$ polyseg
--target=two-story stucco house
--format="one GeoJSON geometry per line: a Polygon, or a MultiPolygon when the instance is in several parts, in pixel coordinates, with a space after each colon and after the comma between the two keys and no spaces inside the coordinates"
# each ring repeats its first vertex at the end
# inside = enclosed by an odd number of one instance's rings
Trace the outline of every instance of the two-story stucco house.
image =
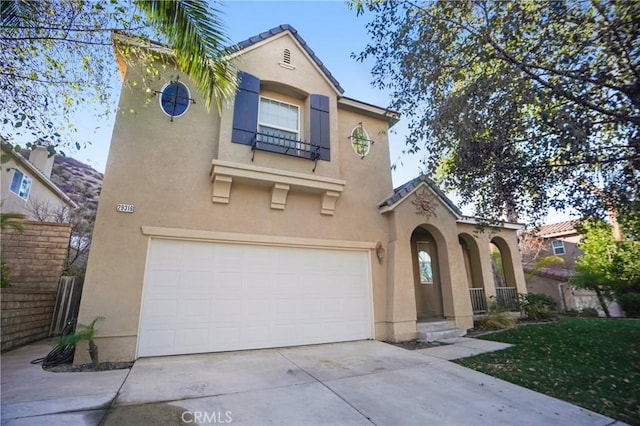
{"type": "MultiPolygon", "coordinates": [[[[234,57],[240,82],[236,96],[219,115],[215,109],[208,113],[187,74],[169,66],[159,78],[157,100],[136,87],[122,87],[120,109],[136,112],[117,116],[96,222],[79,320],[86,323],[99,314],[106,319],[99,324],[98,344],[105,360],[128,360],[146,356],[223,351],[369,339],[398,341],[416,338],[424,321],[437,321],[463,332],[473,326],[472,292],[485,300],[495,294],[488,243],[492,241],[502,250],[507,284],[521,292],[526,291],[514,224],[476,234],[476,219],[465,217],[427,178],[419,177],[394,190],[392,186],[388,131],[398,120],[398,115],[383,108],[343,96],[343,89],[293,27],[283,25],[238,44],[234,57]]],[[[140,80],[142,70],[119,61],[124,80],[140,80]]]]}
{"type": "MultiPolygon", "coordinates": [[[[601,316],[605,315],[594,291],[574,287],[568,282],[575,274],[574,266],[577,259],[583,254],[579,247],[581,235],[576,228],[577,220],[570,220],[550,224],[546,224],[532,231],[522,233],[521,243],[529,242],[530,247],[523,250],[523,267],[526,272],[527,292],[547,294],[555,299],[560,309],[579,311],[586,308],[595,308],[601,316]],[[555,257],[556,262],[546,262],[543,268],[535,263],[551,256],[555,257]]],[[[607,305],[612,316],[623,316],[617,302],[608,300],[607,305]]]]}
{"type": "Polygon", "coordinates": [[[9,213],[19,213],[25,215],[27,219],[36,220],[43,219],[35,216],[34,211],[46,209],[49,213],[58,213],[66,209],[72,209],[77,207],[67,194],[66,194],[50,180],[54,161],[54,157],[50,155],[46,147],[36,147],[29,152],[28,159],[7,145],[0,139],[2,154],[6,161],[2,164],[0,184],[0,203],[2,212],[9,213]]]}

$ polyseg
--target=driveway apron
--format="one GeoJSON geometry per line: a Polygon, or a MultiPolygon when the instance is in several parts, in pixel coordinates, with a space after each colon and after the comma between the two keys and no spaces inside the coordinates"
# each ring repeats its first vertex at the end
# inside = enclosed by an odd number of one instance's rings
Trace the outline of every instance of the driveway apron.
{"type": "Polygon", "coordinates": [[[139,359],[135,364],[107,416],[105,424],[121,424],[128,420],[144,421],[145,416],[170,412],[176,424],[231,424],[370,425],[541,425],[615,425],[614,420],[570,404],[471,370],[429,354],[428,350],[410,351],[377,341],[353,342],[251,351],[139,359]]]}

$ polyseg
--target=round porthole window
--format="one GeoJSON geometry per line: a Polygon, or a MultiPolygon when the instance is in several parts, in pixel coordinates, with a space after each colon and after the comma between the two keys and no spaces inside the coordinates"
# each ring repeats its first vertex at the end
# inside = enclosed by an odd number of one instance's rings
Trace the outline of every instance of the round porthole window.
{"type": "Polygon", "coordinates": [[[350,138],[352,146],[354,150],[360,157],[364,157],[369,153],[371,142],[367,133],[364,129],[362,125],[357,125],[353,130],[350,138]]]}
{"type": "Polygon", "coordinates": [[[190,92],[187,86],[181,82],[175,81],[176,82],[171,82],[165,85],[160,93],[160,105],[164,113],[173,118],[182,116],[188,109],[191,102],[190,92]]]}

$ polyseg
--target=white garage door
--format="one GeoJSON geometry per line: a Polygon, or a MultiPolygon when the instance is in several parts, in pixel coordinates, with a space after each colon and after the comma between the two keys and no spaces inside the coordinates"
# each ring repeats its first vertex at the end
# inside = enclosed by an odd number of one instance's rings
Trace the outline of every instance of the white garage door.
{"type": "Polygon", "coordinates": [[[146,269],[138,347],[138,356],[168,355],[288,346],[365,339],[372,337],[369,262],[368,252],[214,243],[153,239],[150,245],[146,269]]]}

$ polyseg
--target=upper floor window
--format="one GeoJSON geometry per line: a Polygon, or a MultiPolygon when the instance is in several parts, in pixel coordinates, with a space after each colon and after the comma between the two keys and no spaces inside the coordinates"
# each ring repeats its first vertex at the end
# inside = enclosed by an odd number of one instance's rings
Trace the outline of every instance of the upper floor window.
{"type": "Polygon", "coordinates": [[[317,94],[309,94],[307,100],[297,105],[262,96],[260,78],[245,72],[238,72],[239,86],[235,98],[232,133],[231,138],[232,142],[251,146],[253,150],[266,151],[309,159],[330,161],[330,101],[328,96],[317,94]],[[300,116],[308,117],[307,127],[303,129],[300,116]],[[309,110],[303,112],[303,106],[309,110]]]}
{"type": "Polygon", "coordinates": [[[370,147],[371,142],[367,133],[361,123],[354,128],[351,135],[351,140],[352,146],[354,150],[359,156],[363,158],[369,153],[370,147]]]}
{"type": "Polygon", "coordinates": [[[167,83],[160,92],[159,102],[163,112],[172,118],[175,117],[179,117],[185,114],[191,102],[191,99],[188,87],[184,84],[177,81],[167,83]]]}
{"type": "Polygon", "coordinates": [[[565,253],[565,249],[564,242],[561,240],[553,240],[552,242],[552,246],[554,254],[555,255],[564,255],[565,253]]]}
{"type": "Polygon", "coordinates": [[[21,198],[26,200],[29,194],[32,182],[32,179],[24,174],[23,172],[18,169],[14,169],[14,172],[10,188],[11,192],[17,195],[21,198]]]}
{"type": "Polygon", "coordinates": [[[300,130],[299,107],[295,105],[290,104],[272,99],[261,97],[260,100],[258,126],[258,132],[264,135],[278,137],[283,139],[297,141],[299,137],[300,130]]]}

